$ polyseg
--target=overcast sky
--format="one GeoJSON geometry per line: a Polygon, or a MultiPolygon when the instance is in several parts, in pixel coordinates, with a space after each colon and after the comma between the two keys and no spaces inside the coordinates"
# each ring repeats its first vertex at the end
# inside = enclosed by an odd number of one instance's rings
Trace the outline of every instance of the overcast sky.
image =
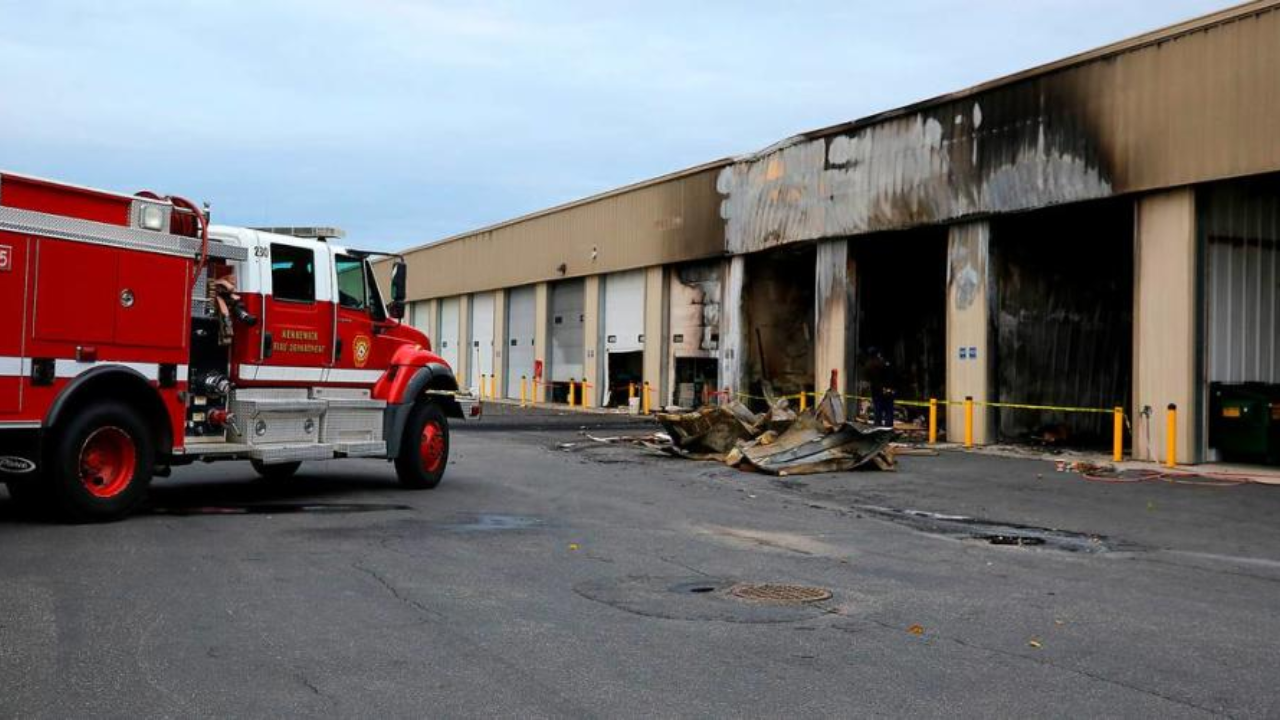
{"type": "Polygon", "coordinates": [[[701,0],[489,2],[279,0],[244,2],[0,0],[0,168],[123,191],[149,188],[212,203],[216,222],[247,225],[332,224],[348,229],[350,244],[393,249],[418,244],[716,158],[757,150],[789,135],[894,108],[1224,7],[1224,0],[819,0],[804,2],[701,0]]]}

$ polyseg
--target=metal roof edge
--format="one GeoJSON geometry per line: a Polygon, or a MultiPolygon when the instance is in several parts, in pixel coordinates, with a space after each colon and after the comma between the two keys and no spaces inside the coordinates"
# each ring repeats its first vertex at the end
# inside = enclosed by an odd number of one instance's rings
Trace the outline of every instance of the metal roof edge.
{"type": "Polygon", "coordinates": [[[802,133],[760,151],[742,156],[743,160],[762,157],[777,146],[798,139],[811,140],[859,129],[951,102],[974,96],[997,88],[1120,55],[1232,22],[1253,15],[1257,15],[1276,10],[1280,5],[1280,0],[1252,0],[1220,10],[1167,26],[1058,60],[1006,75],[957,91],[936,96],[886,111],[802,133]]]}
{"type": "Polygon", "coordinates": [[[404,255],[455,242],[525,222],[601,201],[624,194],[699,174],[717,168],[726,167],[734,163],[734,159],[726,157],[659,176],[643,180],[589,196],[472,230],[445,237],[439,240],[412,247],[399,251],[400,255],[404,255]]]}

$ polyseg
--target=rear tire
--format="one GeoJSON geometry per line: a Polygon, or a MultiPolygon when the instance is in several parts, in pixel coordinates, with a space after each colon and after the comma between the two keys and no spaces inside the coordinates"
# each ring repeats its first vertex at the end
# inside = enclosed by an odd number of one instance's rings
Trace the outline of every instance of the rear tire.
{"type": "MultiPolygon", "coordinates": [[[[73,414],[70,420],[56,432],[46,462],[44,479],[59,517],[70,522],[100,522],[120,519],[136,509],[145,499],[152,476],[155,458],[154,441],[138,412],[116,401],[91,405],[73,414]]],[[[47,488],[35,488],[41,492],[47,488]]]]}
{"type": "Polygon", "coordinates": [[[272,464],[265,464],[258,460],[250,460],[251,464],[253,468],[263,480],[270,482],[279,482],[287,480],[293,477],[297,472],[301,465],[300,461],[286,463],[272,464]]]}
{"type": "Polygon", "coordinates": [[[450,441],[448,423],[444,412],[440,405],[431,401],[421,400],[414,407],[405,428],[398,456],[395,461],[397,475],[402,485],[411,489],[431,489],[437,487],[442,480],[448,463],[450,441]]]}

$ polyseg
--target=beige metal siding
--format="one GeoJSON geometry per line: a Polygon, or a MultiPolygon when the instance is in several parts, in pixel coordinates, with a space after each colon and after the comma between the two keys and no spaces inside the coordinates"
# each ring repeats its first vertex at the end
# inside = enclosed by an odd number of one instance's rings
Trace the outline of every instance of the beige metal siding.
{"type": "Polygon", "coordinates": [[[408,297],[422,299],[632,269],[722,255],[724,227],[719,215],[720,198],[715,189],[716,176],[723,162],[704,168],[527,218],[409,252],[408,297]]]}

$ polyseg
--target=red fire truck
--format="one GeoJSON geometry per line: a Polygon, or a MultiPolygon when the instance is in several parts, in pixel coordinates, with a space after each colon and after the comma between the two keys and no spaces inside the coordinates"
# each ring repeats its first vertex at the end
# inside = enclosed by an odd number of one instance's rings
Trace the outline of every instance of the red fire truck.
{"type": "Polygon", "coordinates": [[[327,229],[256,229],[210,226],[207,211],[184,199],[151,193],[119,194],[0,172],[0,372],[0,476],[15,501],[46,507],[73,521],[115,520],[139,506],[153,477],[194,461],[248,460],[262,476],[278,480],[294,474],[302,461],[342,458],[387,458],[407,488],[431,488],[440,483],[449,458],[449,419],[479,414],[479,405],[459,392],[454,374],[423,333],[404,324],[405,266],[399,258],[391,258],[390,303],[384,303],[370,260],[378,254],[348,249],[333,243],[342,233],[327,229]]]}

